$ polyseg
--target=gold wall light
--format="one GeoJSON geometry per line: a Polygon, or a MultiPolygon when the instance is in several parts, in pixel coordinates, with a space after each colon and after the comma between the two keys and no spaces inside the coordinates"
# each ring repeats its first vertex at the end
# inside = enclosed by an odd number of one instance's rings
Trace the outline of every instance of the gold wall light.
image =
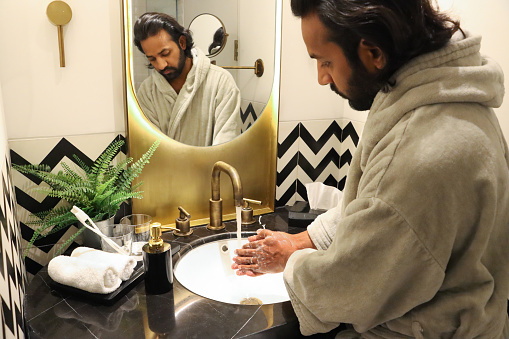
{"type": "Polygon", "coordinates": [[[69,5],[62,1],[53,1],[48,5],[46,13],[51,23],[57,26],[58,34],[59,51],[60,59],[60,67],[65,67],[65,56],[64,49],[63,30],[63,26],[69,23],[72,17],[72,11],[69,5]]]}

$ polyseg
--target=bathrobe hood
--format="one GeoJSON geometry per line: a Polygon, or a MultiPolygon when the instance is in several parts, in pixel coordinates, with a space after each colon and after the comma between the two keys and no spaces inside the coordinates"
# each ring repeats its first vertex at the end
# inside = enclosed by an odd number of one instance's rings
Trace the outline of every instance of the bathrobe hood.
{"type": "Polygon", "coordinates": [[[463,33],[457,32],[445,48],[433,53],[423,55],[414,59],[404,66],[393,75],[391,82],[396,82],[396,86],[388,93],[379,92],[374,101],[369,113],[364,130],[363,139],[364,146],[363,151],[367,155],[380,139],[407,113],[422,106],[445,103],[476,103],[493,109],[501,106],[504,95],[504,76],[501,68],[495,61],[480,54],[481,36],[466,32],[463,40],[463,33]],[[373,128],[376,126],[384,128],[373,128]]]}

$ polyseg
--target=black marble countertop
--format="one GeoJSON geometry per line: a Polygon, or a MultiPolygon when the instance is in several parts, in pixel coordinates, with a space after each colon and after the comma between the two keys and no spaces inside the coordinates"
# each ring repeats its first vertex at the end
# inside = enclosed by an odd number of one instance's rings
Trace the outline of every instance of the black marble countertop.
{"type": "MultiPolygon", "coordinates": [[[[333,338],[338,330],[327,333],[304,337],[300,334],[297,318],[289,301],[281,303],[260,306],[227,304],[201,297],[186,289],[175,278],[172,291],[159,295],[146,295],[143,279],[138,283],[124,296],[110,306],[98,304],[90,300],[54,287],[45,267],[32,279],[27,288],[24,301],[24,312],[29,338],[105,338],[109,339],[148,338],[205,338],[209,339],[216,338],[333,338]]],[[[293,233],[298,233],[306,229],[288,226],[288,212],[283,206],[273,213],[255,217],[258,221],[252,225],[242,227],[242,232],[254,232],[263,225],[268,229],[293,233]]],[[[192,242],[208,236],[236,231],[236,222],[225,222],[226,229],[221,231],[210,231],[203,226],[193,227],[193,235],[186,237],[175,237],[171,232],[163,233],[163,239],[176,247],[180,246],[182,253],[192,242]]],[[[173,256],[174,263],[178,259],[179,254],[173,256]]]]}

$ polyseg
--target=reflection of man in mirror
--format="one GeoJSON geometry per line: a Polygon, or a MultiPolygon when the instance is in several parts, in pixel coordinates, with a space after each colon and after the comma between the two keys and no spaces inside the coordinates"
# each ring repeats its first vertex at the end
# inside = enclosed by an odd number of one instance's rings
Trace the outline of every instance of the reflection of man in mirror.
{"type": "Polygon", "coordinates": [[[150,76],[143,81],[137,93],[138,100],[146,117],[164,133],[175,140],[189,145],[204,146],[220,144],[232,139],[240,134],[242,125],[240,117],[240,92],[231,74],[219,67],[211,64],[209,59],[198,48],[194,48],[190,31],[181,26],[175,19],[165,13],[145,13],[134,24],[134,43],[150,62],[149,68],[154,68],[150,76]]]}

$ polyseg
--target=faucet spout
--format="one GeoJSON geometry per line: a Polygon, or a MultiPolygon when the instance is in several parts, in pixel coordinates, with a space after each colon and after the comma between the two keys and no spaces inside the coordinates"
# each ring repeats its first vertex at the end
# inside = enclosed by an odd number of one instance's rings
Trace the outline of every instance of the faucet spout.
{"type": "Polygon", "coordinates": [[[219,230],[224,228],[222,221],[222,200],[220,194],[220,176],[221,172],[226,172],[232,181],[235,206],[242,206],[243,202],[243,191],[240,177],[236,169],[232,166],[222,161],[219,161],[214,164],[212,171],[211,186],[210,213],[210,222],[207,228],[213,230],[219,230]]]}
{"type": "Polygon", "coordinates": [[[220,175],[221,171],[222,171],[228,174],[232,182],[233,187],[233,191],[235,206],[242,206],[243,202],[243,191],[240,177],[236,169],[232,166],[222,161],[215,162],[212,172],[211,186],[212,190],[212,200],[220,200],[220,175]]]}

